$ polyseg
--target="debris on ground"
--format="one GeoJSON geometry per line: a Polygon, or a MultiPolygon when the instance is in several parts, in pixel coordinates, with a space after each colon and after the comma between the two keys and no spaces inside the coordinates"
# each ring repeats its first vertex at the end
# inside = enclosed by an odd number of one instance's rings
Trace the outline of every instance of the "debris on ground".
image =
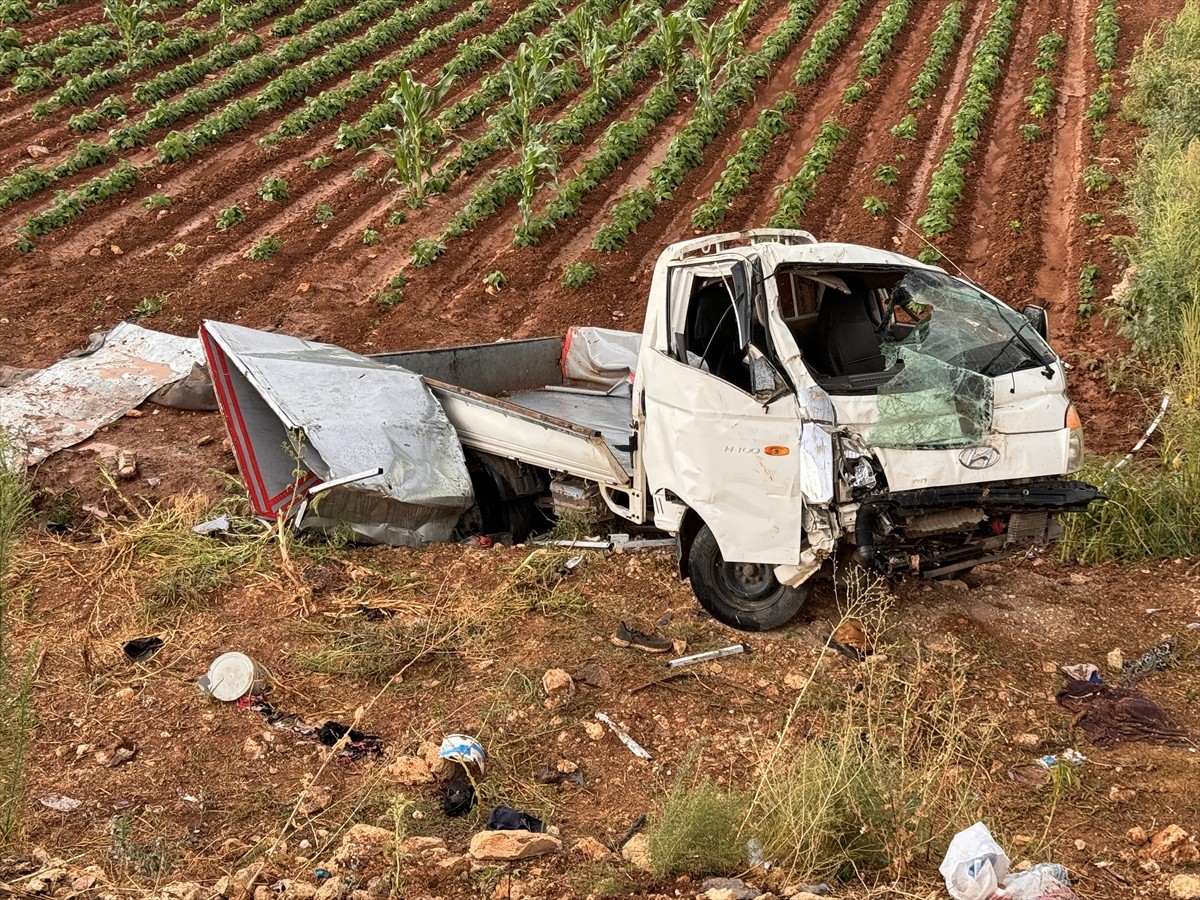
{"type": "Polygon", "coordinates": [[[1076,715],[1076,724],[1081,726],[1089,741],[1098,747],[1109,748],[1123,742],[1141,742],[1181,746],[1195,745],[1195,740],[1186,731],[1175,724],[1155,702],[1128,689],[1102,683],[1082,682],[1069,679],[1056,696],[1057,703],[1076,715]]]}
{"type": "Polygon", "coordinates": [[[635,756],[645,760],[651,760],[654,756],[635,741],[610,718],[602,712],[595,712],[595,718],[607,726],[635,756]]]}
{"type": "Polygon", "coordinates": [[[744,643],[739,643],[720,648],[670,660],[665,664],[670,668],[676,668],[750,652],[750,647],[744,643]]]}
{"type": "Polygon", "coordinates": [[[269,688],[269,675],[265,669],[245,654],[234,651],[219,655],[211,664],[206,674],[197,682],[201,691],[218,700],[225,702],[232,702],[248,695],[260,696],[269,688]]]}
{"type": "Polygon", "coordinates": [[[504,805],[499,805],[491,812],[485,827],[489,830],[505,830],[509,831],[522,830],[536,833],[540,833],[545,830],[543,822],[526,812],[516,810],[504,805]]]}
{"type": "Polygon", "coordinates": [[[617,647],[641,650],[648,653],[663,653],[671,650],[673,645],[671,640],[630,627],[622,620],[618,625],[610,639],[610,643],[617,647]]]}
{"type": "Polygon", "coordinates": [[[131,639],[123,645],[123,652],[130,661],[138,663],[146,662],[164,645],[164,641],[156,635],[131,639]]]}
{"type": "Polygon", "coordinates": [[[0,432],[20,436],[22,461],[29,466],[83,440],[125,415],[162,387],[186,376],[201,359],[200,341],[152,331],[124,321],[106,333],[94,334],[88,348],[75,352],[60,361],[0,389],[0,432]]]}
{"type": "Polygon", "coordinates": [[[1167,638],[1148,650],[1126,665],[1122,674],[1121,686],[1127,688],[1133,687],[1139,682],[1155,672],[1164,670],[1169,666],[1176,647],[1175,640],[1167,638]]]}
{"type": "Polygon", "coordinates": [[[990,900],[994,897],[1004,897],[1013,900],[1079,900],[1071,888],[1069,875],[1065,867],[1052,863],[1040,863],[1018,871],[1010,871],[1010,859],[981,821],[954,835],[940,868],[947,888],[953,900],[990,900]]]}

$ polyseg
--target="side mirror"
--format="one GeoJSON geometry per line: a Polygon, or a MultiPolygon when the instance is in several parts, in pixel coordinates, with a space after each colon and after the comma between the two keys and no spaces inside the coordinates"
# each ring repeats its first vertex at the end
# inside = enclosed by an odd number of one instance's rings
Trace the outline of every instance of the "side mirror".
{"type": "Polygon", "coordinates": [[[1048,313],[1045,307],[1033,305],[1027,305],[1021,309],[1022,315],[1026,318],[1038,335],[1048,342],[1049,340],[1049,332],[1048,313]]]}

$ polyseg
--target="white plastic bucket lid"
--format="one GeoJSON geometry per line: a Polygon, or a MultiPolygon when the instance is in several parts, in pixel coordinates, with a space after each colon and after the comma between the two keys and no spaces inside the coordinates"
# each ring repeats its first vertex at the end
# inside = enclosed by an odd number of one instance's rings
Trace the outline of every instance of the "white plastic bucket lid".
{"type": "Polygon", "coordinates": [[[255,663],[245,654],[238,652],[226,652],[213,661],[207,673],[208,691],[215,698],[222,701],[234,701],[244,696],[251,691],[257,676],[255,663]]]}

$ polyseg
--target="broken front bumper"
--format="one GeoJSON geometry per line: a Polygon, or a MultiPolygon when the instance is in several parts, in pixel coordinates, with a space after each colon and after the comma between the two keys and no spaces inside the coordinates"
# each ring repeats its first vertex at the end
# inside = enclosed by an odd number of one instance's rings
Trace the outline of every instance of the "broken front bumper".
{"type": "Polygon", "coordinates": [[[983,563],[1008,557],[1034,547],[1050,545],[1061,536],[1061,528],[1054,516],[1060,513],[1085,511],[1092,501],[1107,499],[1095,487],[1079,481],[1040,479],[921,489],[912,491],[875,493],[864,497],[857,513],[855,535],[860,562],[886,574],[910,573],[930,578],[944,576],[983,563]]]}

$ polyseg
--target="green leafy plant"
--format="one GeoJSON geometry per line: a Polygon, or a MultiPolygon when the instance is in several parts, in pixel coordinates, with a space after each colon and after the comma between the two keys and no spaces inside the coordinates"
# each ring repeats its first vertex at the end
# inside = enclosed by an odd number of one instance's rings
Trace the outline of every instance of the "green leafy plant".
{"type": "Polygon", "coordinates": [[[928,265],[933,265],[940,261],[942,257],[941,253],[936,247],[926,246],[917,254],[917,260],[928,265]]]}
{"type": "Polygon", "coordinates": [[[285,179],[267,176],[259,188],[257,192],[260,197],[267,201],[275,201],[288,199],[289,195],[289,187],[288,183],[285,179]]]}
{"type": "Polygon", "coordinates": [[[411,265],[419,268],[426,267],[433,263],[445,252],[446,244],[438,239],[418,239],[410,246],[411,265]]]}
{"type": "Polygon", "coordinates": [[[401,209],[396,209],[391,212],[387,219],[387,225],[395,227],[404,224],[407,220],[407,213],[401,209]]]}
{"type": "Polygon", "coordinates": [[[887,203],[875,196],[868,196],[864,199],[863,208],[873,216],[882,216],[887,210],[887,203]]]}
{"type": "Polygon", "coordinates": [[[143,205],[146,209],[153,210],[169,209],[172,205],[172,198],[165,193],[157,192],[146,197],[143,201],[143,205]]]}
{"type": "Polygon", "coordinates": [[[304,163],[311,170],[317,170],[332,166],[332,159],[327,155],[321,154],[316,157],[304,163]]]}
{"type": "Polygon", "coordinates": [[[1039,125],[1028,123],[1020,126],[1019,130],[1022,137],[1027,143],[1034,143],[1040,140],[1043,136],[1043,130],[1039,125]]]}
{"type": "Polygon", "coordinates": [[[890,129],[890,133],[895,136],[904,139],[911,140],[915,139],[917,132],[917,124],[915,115],[909,114],[904,117],[894,126],[890,129]]]}
{"type": "Polygon", "coordinates": [[[1096,228],[1103,224],[1104,219],[1102,215],[1098,213],[1085,213],[1080,215],[1080,221],[1084,224],[1092,228],[1096,228]]]}
{"type": "Polygon", "coordinates": [[[878,165],[874,171],[874,179],[885,185],[890,186],[895,185],[899,178],[899,170],[894,166],[883,164],[885,165],[878,165]]]}
{"type": "Polygon", "coordinates": [[[576,260],[567,267],[561,281],[563,287],[577,289],[593,279],[597,273],[597,267],[590,263],[576,260]]]}
{"type": "Polygon", "coordinates": [[[945,65],[961,35],[961,20],[964,3],[960,0],[953,0],[944,8],[930,40],[930,51],[913,85],[910,98],[907,102],[908,108],[919,109],[935,90],[943,72],[945,65]]]}
{"type": "Polygon", "coordinates": [[[386,286],[376,296],[376,302],[382,309],[390,309],[402,302],[404,297],[404,289],[407,283],[407,278],[402,274],[396,274],[390,278],[386,286]]]}
{"type": "Polygon", "coordinates": [[[148,318],[158,314],[164,307],[169,297],[168,293],[160,292],[160,293],[142,298],[132,309],[131,313],[134,317],[141,318],[148,318]]]}
{"type": "Polygon", "coordinates": [[[283,244],[283,240],[275,236],[269,236],[261,239],[245,252],[245,258],[255,261],[266,261],[270,259],[279,252],[283,244]]]}
{"type": "Polygon", "coordinates": [[[493,270],[483,277],[483,283],[487,288],[489,293],[497,293],[504,289],[507,285],[507,279],[501,270],[493,270]]]}
{"type": "Polygon", "coordinates": [[[374,246],[382,243],[382,236],[380,232],[374,229],[368,228],[363,231],[362,240],[363,244],[367,246],[374,246]]]}
{"type": "Polygon", "coordinates": [[[1095,162],[1086,167],[1081,176],[1087,193],[1093,195],[1107,191],[1115,181],[1113,176],[1095,162]]]}
{"type": "Polygon", "coordinates": [[[1015,233],[1019,234],[1023,232],[1023,223],[1018,219],[1008,221],[1008,228],[1015,233]]]}
{"type": "Polygon", "coordinates": [[[314,222],[317,224],[324,224],[329,222],[334,216],[334,209],[329,204],[323,203],[318,203],[314,212],[314,222]]]}
{"type": "Polygon", "coordinates": [[[390,101],[399,120],[398,125],[386,125],[383,130],[393,136],[389,142],[372,145],[371,149],[386,154],[393,163],[384,180],[398,182],[406,190],[410,206],[419,207],[424,202],[427,184],[438,152],[444,145],[444,130],[434,114],[456,79],[454,73],[444,73],[437,82],[426,84],[416,79],[406,70],[396,80],[390,94],[390,101]]]}
{"type": "Polygon", "coordinates": [[[358,166],[353,170],[352,175],[353,180],[360,181],[367,177],[369,173],[368,167],[364,166],[358,166]]]}
{"type": "Polygon", "coordinates": [[[220,210],[216,218],[216,226],[218,230],[226,230],[245,221],[246,217],[246,213],[239,207],[235,205],[220,210]]]}

